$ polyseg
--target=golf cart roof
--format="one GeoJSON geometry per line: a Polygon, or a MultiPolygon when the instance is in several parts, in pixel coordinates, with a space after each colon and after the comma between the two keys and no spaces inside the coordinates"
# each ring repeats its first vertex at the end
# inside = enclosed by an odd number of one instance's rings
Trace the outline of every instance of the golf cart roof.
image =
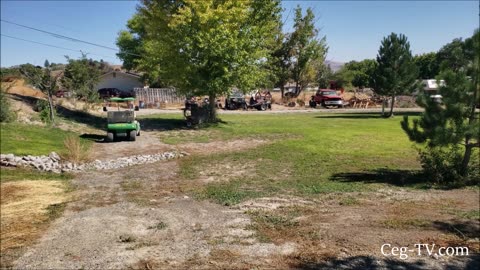
{"type": "Polygon", "coordinates": [[[113,97],[113,98],[108,99],[112,102],[120,102],[133,101],[136,99],[132,97],[124,98],[113,97]]]}

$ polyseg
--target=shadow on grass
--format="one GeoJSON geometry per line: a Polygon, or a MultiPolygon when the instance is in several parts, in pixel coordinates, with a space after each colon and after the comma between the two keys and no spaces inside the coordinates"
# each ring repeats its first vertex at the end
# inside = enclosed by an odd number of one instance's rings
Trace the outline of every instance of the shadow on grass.
{"type": "MultiPolygon", "coordinates": [[[[56,105],[58,117],[59,116],[77,123],[84,124],[96,129],[104,130],[106,126],[106,118],[98,116],[82,111],[70,109],[61,105],[56,105]]],[[[186,124],[186,121],[182,118],[145,117],[137,117],[137,118],[141,125],[141,129],[145,131],[163,131],[176,130],[189,129],[186,124]]],[[[11,94],[13,99],[24,102],[34,109],[39,98],[20,95],[18,94],[11,94]]],[[[197,125],[192,128],[196,129],[200,129],[218,125],[220,123],[227,123],[219,119],[219,123],[197,125]]],[[[82,138],[84,138],[96,141],[104,138],[96,137],[100,135],[90,134],[84,134],[82,138]]]]}
{"type": "MultiPolygon", "coordinates": [[[[381,114],[377,112],[353,113],[344,112],[340,112],[338,113],[324,114],[316,116],[314,117],[317,118],[340,119],[385,119],[381,114]]],[[[406,115],[409,116],[418,116],[422,113],[418,112],[400,112],[398,113],[394,113],[395,116],[400,118],[406,115]]]]}
{"type": "Polygon", "coordinates": [[[398,186],[411,186],[419,188],[429,188],[432,184],[425,182],[425,177],[422,171],[414,170],[400,170],[380,169],[364,172],[345,173],[341,173],[333,174],[330,178],[330,180],[344,182],[352,182],[375,183],[383,183],[390,184],[398,186]]]}
{"type": "Polygon", "coordinates": [[[104,143],[106,135],[92,134],[85,134],[87,133],[80,135],[80,139],[81,138],[95,142],[100,143],[104,143]]]}
{"type": "Polygon", "coordinates": [[[98,129],[104,129],[106,124],[106,120],[104,117],[100,117],[83,111],[73,110],[60,105],[57,105],[57,114],[60,116],[77,123],[85,124],[91,127],[98,129]]]}
{"type": "Polygon", "coordinates": [[[220,120],[215,123],[204,123],[199,125],[195,125],[191,128],[187,127],[186,120],[178,118],[165,118],[159,117],[157,118],[139,118],[138,120],[141,125],[141,129],[145,131],[162,131],[181,130],[202,129],[216,126],[220,124],[226,124],[227,122],[220,120]]]}
{"type": "MultiPolygon", "coordinates": [[[[433,259],[426,257],[424,261],[420,260],[412,261],[406,261],[384,258],[386,259],[377,258],[370,256],[351,256],[353,257],[340,258],[336,258],[323,262],[304,262],[292,265],[296,269],[323,269],[327,270],[340,269],[367,269],[372,270],[389,269],[400,269],[423,270],[432,269],[434,266],[425,262],[433,259]]],[[[478,269],[479,265],[480,255],[476,254],[472,254],[471,256],[465,257],[458,257],[458,259],[450,260],[447,265],[443,265],[442,269],[456,270],[465,269],[471,270],[478,269]]],[[[440,264],[436,264],[438,268],[440,264]]]]}
{"type": "Polygon", "coordinates": [[[448,233],[451,233],[456,235],[463,239],[469,239],[478,237],[480,231],[480,227],[479,220],[454,220],[450,221],[433,221],[432,226],[438,230],[448,233]]]}

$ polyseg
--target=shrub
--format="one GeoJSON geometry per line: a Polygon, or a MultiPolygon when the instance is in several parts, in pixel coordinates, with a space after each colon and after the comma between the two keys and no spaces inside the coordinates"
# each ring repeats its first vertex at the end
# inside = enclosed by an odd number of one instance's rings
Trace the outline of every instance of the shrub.
{"type": "Polygon", "coordinates": [[[90,145],[81,142],[79,138],[76,136],[71,135],[65,138],[64,142],[65,150],[63,154],[62,152],[62,158],[71,162],[77,163],[89,161],[90,159],[91,154],[91,150],[90,145]]]}
{"type": "Polygon", "coordinates": [[[0,87],[0,122],[10,122],[16,119],[16,114],[12,111],[11,110],[11,105],[4,91],[4,87],[0,87]]]}
{"type": "Polygon", "coordinates": [[[439,184],[446,185],[446,184],[454,186],[468,184],[475,184],[475,181],[479,182],[479,168],[478,159],[473,159],[468,169],[468,171],[462,174],[462,154],[459,147],[445,148],[447,147],[426,147],[428,148],[419,150],[420,159],[425,176],[439,184]]]}
{"type": "MultiPolygon", "coordinates": [[[[49,123],[51,123],[50,114],[50,107],[48,101],[39,99],[41,100],[36,101],[35,108],[34,108],[39,114],[41,121],[48,124],[49,123]]],[[[54,115],[56,115],[55,109],[54,111],[54,115]]]]}

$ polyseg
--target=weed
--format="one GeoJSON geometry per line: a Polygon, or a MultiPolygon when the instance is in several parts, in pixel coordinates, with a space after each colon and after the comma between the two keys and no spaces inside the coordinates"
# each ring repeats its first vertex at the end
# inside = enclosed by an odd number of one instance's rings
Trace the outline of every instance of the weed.
{"type": "Polygon", "coordinates": [[[252,211],[247,213],[252,217],[254,221],[262,226],[266,226],[273,229],[278,229],[295,227],[299,225],[298,221],[294,221],[292,217],[291,216],[277,215],[276,215],[272,213],[259,211],[252,211]]]}
{"type": "Polygon", "coordinates": [[[135,236],[126,234],[124,235],[120,235],[119,238],[119,242],[124,243],[128,243],[135,242],[137,240],[135,236]]]}
{"type": "Polygon", "coordinates": [[[211,184],[206,187],[203,192],[203,195],[205,198],[212,199],[218,203],[227,206],[229,206],[237,204],[244,200],[249,198],[258,197],[259,193],[255,191],[240,188],[240,183],[236,181],[232,181],[225,184],[211,184]]]}
{"type": "Polygon", "coordinates": [[[457,216],[461,217],[460,218],[476,220],[480,220],[480,210],[476,209],[474,210],[466,211],[456,212],[457,216]]]}
{"type": "Polygon", "coordinates": [[[76,136],[70,135],[72,136],[67,136],[64,141],[64,145],[65,149],[62,154],[62,158],[71,162],[77,163],[89,161],[90,160],[91,152],[90,144],[82,143],[78,137],[76,136]]]}
{"type": "Polygon", "coordinates": [[[59,218],[63,213],[65,209],[66,205],[66,203],[64,202],[62,203],[52,204],[47,207],[47,213],[49,220],[53,220],[59,218]]]}
{"type": "Polygon", "coordinates": [[[124,191],[131,191],[138,190],[142,188],[142,184],[141,182],[137,180],[132,180],[134,181],[125,181],[121,182],[121,186],[124,191]]]}
{"type": "Polygon", "coordinates": [[[157,225],[147,227],[147,229],[163,230],[163,229],[167,228],[167,224],[163,222],[160,222],[156,224],[157,225]]]}
{"type": "Polygon", "coordinates": [[[339,204],[343,206],[350,206],[359,204],[359,200],[351,196],[346,196],[348,197],[342,197],[344,198],[340,199],[339,204]]]}

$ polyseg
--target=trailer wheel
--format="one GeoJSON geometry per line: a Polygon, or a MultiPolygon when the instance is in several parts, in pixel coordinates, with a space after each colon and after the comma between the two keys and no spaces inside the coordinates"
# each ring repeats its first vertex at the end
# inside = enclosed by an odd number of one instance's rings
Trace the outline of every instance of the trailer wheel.
{"type": "Polygon", "coordinates": [[[136,139],[136,130],[132,130],[131,132],[130,130],[129,136],[129,140],[131,141],[135,141],[136,139]]]}
{"type": "Polygon", "coordinates": [[[114,134],[112,132],[108,132],[107,134],[106,141],[108,142],[112,142],[114,139],[114,134]]]}

